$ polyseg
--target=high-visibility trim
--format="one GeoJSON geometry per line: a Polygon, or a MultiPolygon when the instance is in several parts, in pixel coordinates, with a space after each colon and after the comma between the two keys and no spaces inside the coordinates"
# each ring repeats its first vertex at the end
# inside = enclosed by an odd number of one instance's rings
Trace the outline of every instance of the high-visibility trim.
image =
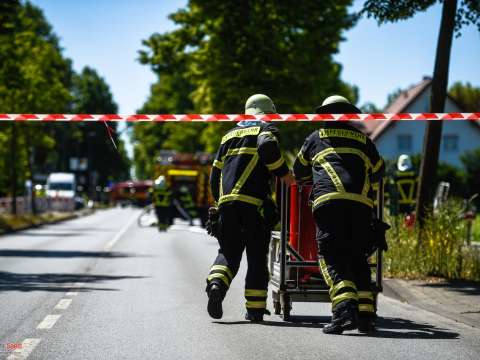
{"type": "Polygon", "coordinates": [[[308,180],[312,178],[312,175],[307,175],[309,176],[301,177],[300,180],[308,180]]]}
{"type": "Polygon", "coordinates": [[[343,301],[351,299],[357,301],[358,301],[358,297],[356,293],[352,292],[346,292],[334,297],[332,300],[332,307],[334,307],[339,303],[343,301]]]}
{"type": "Polygon", "coordinates": [[[241,201],[252,204],[257,206],[261,206],[263,202],[263,200],[251,196],[240,194],[228,194],[230,195],[225,195],[221,196],[218,202],[218,205],[220,205],[227,202],[234,201],[241,201]]]}
{"type": "Polygon", "coordinates": [[[378,162],[373,167],[372,172],[375,173],[380,169],[383,163],[384,162],[382,158],[380,158],[378,162]]]}
{"type": "Polygon", "coordinates": [[[218,160],[214,160],[213,165],[215,167],[216,167],[221,170],[223,167],[223,162],[218,160]]]}
{"type": "Polygon", "coordinates": [[[337,192],[345,192],[345,189],[341,180],[331,164],[327,162],[322,162],[321,164],[322,168],[326,171],[336,188],[337,192]]]}
{"type": "Polygon", "coordinates": [[[364,162],[369,169],[373,167],[370,160],[366,154],[362,151],[358,149],[354,148],[346,147],[331,147],[327,148],[316,154],[312,160],[314,164],[318,163],[319,165],[322,161],[326,161],[325,158],[327,155],[334,154],[353,154],[361,157],[364,162]]]}
{"type": "Polygon", "coordinates": [[[268,294],[267,290],[251,289],[245,289],[245,296],[260,297],[267,297],[268,295],[268,294]]]}
{"type": "Polygon", "coordinates": [[[273,171],[281,167],[285,162],[284,158],[281,156],[278,160],[272,163],[268,164],[266,164],[266,167],[271,171],[273,171]]]}
{"type": "Polygon", "coordinates": [[[235,278],[234,277],[231,271],[227,266],[221,265],[213,265],[210,270],[212,271],[217,270],[223,271],[227,273],[227,274],[230,278],[231,279],[235,278]]]}
{"type": "Polygon", "coordinates": [[[312,164],[307,160],[306,160],[301,150],[300,150],[298,154],[297,153],[297,157],[302,165],[306,166],[310,166],[312,164]]]}
{"type": "Polygon", "coordinates": [[[349,130],[345,129],[319,129],[318,134],[320,138],[324,138],[337,137],[346,138],[358,141],[364,144],[366,144],[366,135],[363,134],[356,131],[349,130]]]}
{"type": "Polygon", "coordinates": [[[223,195],[223,173],[220,174],[219,187],[219,197],[221,198],[223,195]]]}
{"type": "Polygon", "coordinates": [[[268,131],[263,131],[258,135],[261,136],[265,136],[273,140],[278,142],[278,139],[277,138],[272,132],[268,131]]]}
{"type": "Polygon", "coordinates": [[[171,169],[166,173],[170,176],[196,176],[198,175],[198,171],[194,170],[185,170],[175,169],[171,169]]]}
{"type": "Polygon", "coordinates": [[[239,194],[240,190],[254,169],[257,164],[259,157],[257,152],[252,158],[246,167],[244,171],[233,188],[231,193],[234,194],[239,194]]]}
{"type": "Polygon", "coordinates": [[[247,308],[256,309],[265,309],[266,307],[266,301],[246,301],[246,306],[247,308]]]}
{"type": "Polygon", "coordinates": [[[414,193],[416,180],[414,179],[399,179],[401,180],[397,180],[397,188],[401,196],[400,197],[399,202],[408,203],[413,203],[415,202],[415,198],[414,193]],[[404,186],[409,187],[408,194],[409,195],[407,195],[404,190],[404,186]]]}
{"type": "Polygon", "coordinates": [[[395,176],[400,177],[414,177],[416,174],[412,171],[397,171],[395,174],[395,176]]]}
{"type": "Polygon", "coordinates": [[[357,291],[359,300],[366,299],[373,301],[374,301],[374,297],[373,292],[369,291],[357,291]]]}
{"type": "Polygon", "coordinates": [[[220,279],[228,288],[230,284],[230,281],[228,277],[224,274],[220,273],[213,273],[215,274],[210,274],[207,278],[208,282],[212,281],[214,279],[220,279]]]}
{"type": "Polygon", "coordinates": [[[333,281],[328,271],[326,262],[325,261],[322,257],[321,259],[320,257],[319,262],[320,269],[327,285],[330,287],[333,285],[333,281]]]}
{"type": "Polygon", "coordinates": [[[229,149],[226,154],[222,157],[222,161],[224,161],[225,157],[230,156],[240,155],[245,154],[253,155],[257,154],[257,148],[253,147],[254,148],[246,147],[240,147],[242,148],[237,148],[229,149]]]}
{"type": "Polygon", "coordinates": [[[375,311],[374,306],[371,304],[359,304],[358,306],[358,310],[361,312],[369,312],[374,313],[375,311]]]}
{"type": "Polygon", "coordinates": [[[249,128],[243,129],[239,129],[232,131],[228,133],[222,137],[221,144],[223,144],[229,140],[233,138],[239,138],[247,136],[256,135],[260,134],[260,127],[251,127],[249,128]]]}
{"type": "Polygon", "coordinates": [[[334,298],[338,291],[341,289],[346,287],[351,288],[354,290],[357,290],[356,286],[352,281],[348,280],[344,280],[332,286],[329,291],[331,298],[334,298]]]}
{"type": "Polygon", "coordinates": [[[369,174],[368,169],[365,169],[365,174],[364,185],[361,194],[364,196],[368,197],[368,193],[370,189],[370,178],[369,174]]]}
{"type": "Polygon", "coordinates": [[[331,192],[333,193],[328,193],[320,196],[315,199],[313,203],[313,208],[315,208],[324,202],[332,200],[349,200],[359,202],[364,204],[372,208],[373,208],[373,201],[367,197],[360,194],[345,192],[331,192]]]}

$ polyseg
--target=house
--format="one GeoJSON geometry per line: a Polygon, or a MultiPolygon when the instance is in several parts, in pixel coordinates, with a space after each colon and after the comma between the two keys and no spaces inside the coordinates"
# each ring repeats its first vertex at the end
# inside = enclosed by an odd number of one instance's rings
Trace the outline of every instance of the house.
{"type": "MultiPolygon", "coordinates": [[[[370,136],[377,146],[381,155],[387,159],[397,159],[399,155],[404,154],[412,155],[421,153],[423,149],[423,143],[426,121],[367,121],[363,123],[364,131],[370,136]]],[[[442,139],[440,153],[440,162],[445,162],[459,167],[463,166],[459,157],[466,151],[480,148],[480,121],[443,121],[442,139]]],[[[429,101],[431,93],[431,78],[425,76],[422,81],[402,92],[383,112],[388,113],[416,113],[429,112],[429,101]]],[[[463,112],[453,98],[447,96],[444,112],[463,112]]]]}

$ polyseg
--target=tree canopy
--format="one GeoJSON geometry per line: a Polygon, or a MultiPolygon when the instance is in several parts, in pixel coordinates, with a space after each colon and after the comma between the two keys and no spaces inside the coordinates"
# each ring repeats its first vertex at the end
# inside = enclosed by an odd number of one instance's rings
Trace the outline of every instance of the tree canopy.
{"type": "MultiPolygon", "coordinates": [[[[193,112],[202,113],[243,113],[245,100],[252,94],[265,93],[272,98],[279,112],[286,113],[311,112],[325,97],[335,93],[347,96],[353,102],[357,102],[357,89],[343,82],[340,77],[342,68],[332,57],[338,50],[343,31],[353,27],[357,17],[348,13],[347,9],[352,0],[326,1],[303,0],[294,2],[283,0],[228,0],[190,0],[186,7],[170,15],[177,27],[174,31],[162,34],[155,33],[143,42],[144,47],[140,52],[140,61],[150,66],[158,76],[158,82],[152,86],[151,96],[140,111],[154,113],[170,112],[177,113],[193,112]]],[[[225,129],[231,125],[211,124],[191,128],[176,124],[164,125],[156,142],[152,141],[153,149],[143,141],[144,132],[152,133],[156,131],[140,123],[134,131],[137,172],[139,166],[140,154],[148,154],[152,162],[160,148],[172,145],[169,141],[174,137],[176,147],[185,148],[186,143],[200,150],[214,151],[225,129]]],[[[310,127],[304,126],[281,126],[287,148],[299,147],[310,127]]]]}

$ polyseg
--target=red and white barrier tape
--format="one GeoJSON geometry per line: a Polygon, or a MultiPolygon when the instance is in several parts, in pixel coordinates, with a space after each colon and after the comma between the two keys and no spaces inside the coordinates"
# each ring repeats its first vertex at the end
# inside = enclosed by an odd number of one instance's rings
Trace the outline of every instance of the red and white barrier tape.
{"type": "Polygon", "coordinates": [[[245,120],[286,121],[356,121],[383,120],[400,120],[404,121],[417,120],[465,120],[480,121],[480,112],[475,113],[400,113],[396,114],[392,113],[364,114],[276,114],[256,115],[234,114],[170,114],[148,115],[144,114],[128,115],[106,114],[0,114],[0,122],[5,121],[38,121],[77,122],[106,121],[147,122],[169,122],[174,121],[197,122],[233,122],[245,120]]]}

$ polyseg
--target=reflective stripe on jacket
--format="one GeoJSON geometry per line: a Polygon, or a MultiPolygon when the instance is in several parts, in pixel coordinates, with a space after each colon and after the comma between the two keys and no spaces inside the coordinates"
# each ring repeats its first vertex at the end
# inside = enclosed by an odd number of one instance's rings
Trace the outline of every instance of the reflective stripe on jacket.
{"type": "Polygon", "coordinates": [[[260,206],[265,198],[270,194],[270,182],[271,174],[281,177],[287,174],[289,170],[280,152],[278,144],[278,129],[272,124],[257,121],[244,126],[237,126],[229,131],[223,136],[220,147],[216,155],[211,172],[210,183],[212,194],[218,205],[233,201],[240,201],[260,206]]]}
{"type": "Polygon", "coordinates": [[[384,163],[372,141],[363,133],[349,124],[343,123],[326,123],[324,128],[314,131],[305,141],[294,163],[294,173],[296,178],[300,180],[309,180],[313,178],[312,200],[314,209],[328,202],[340,200],[356,201],[373,208],[372,189],[371,184],[378,181],[384,171],[384,163]]]}

